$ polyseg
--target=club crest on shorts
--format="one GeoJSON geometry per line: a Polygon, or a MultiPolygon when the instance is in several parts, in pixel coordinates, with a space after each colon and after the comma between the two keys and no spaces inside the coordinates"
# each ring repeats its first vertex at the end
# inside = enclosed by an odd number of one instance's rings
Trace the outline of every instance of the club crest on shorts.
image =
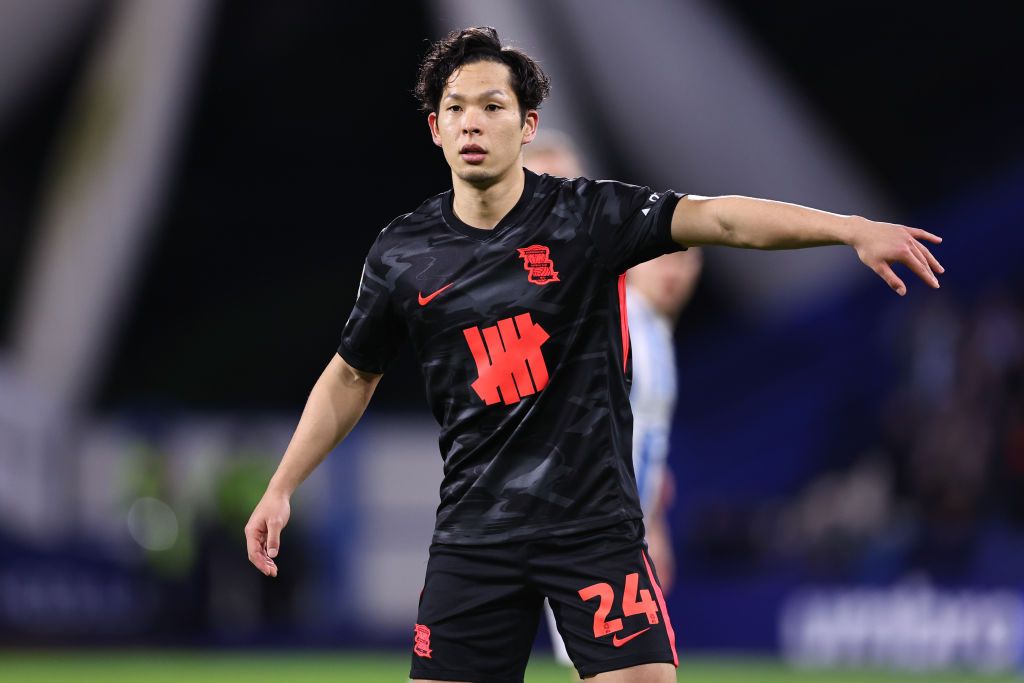
{"type": "Polygon", "coordinates": [[[537,245],[532,245],[528,247],[517,249],[519,258],[524,259],[524,269],[528,271],[528,279],[531,283],[542,286],[555,282],[559,282],[558,273],[554,269],[554,265],[550,257],[550,251],[547,246],[537,245]]]}
{"type": "Polygon", "coordinates": [[[431,658],[432,651],[430,645],[431,630],[426,626],[419,624],[415,624],[414,647],[414,653],[420,657],[431,658]]]}

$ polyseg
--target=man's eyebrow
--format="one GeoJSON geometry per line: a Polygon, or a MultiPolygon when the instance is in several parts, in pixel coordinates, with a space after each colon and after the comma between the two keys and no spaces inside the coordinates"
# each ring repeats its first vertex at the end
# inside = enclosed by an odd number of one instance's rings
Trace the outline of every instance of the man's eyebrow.
{"type": "MultiPolygon", "coordinates": [[[[480,94],[480,99],[490,98],[496,96],[500,96],[504,98],[508,97],[507,93],[500,89],[491,89],[480,94]]],[[[452,100],[463,101],[467,98],[459,93],[449,93],[442,99],[447,100],[451,99],[452,100]]]]}

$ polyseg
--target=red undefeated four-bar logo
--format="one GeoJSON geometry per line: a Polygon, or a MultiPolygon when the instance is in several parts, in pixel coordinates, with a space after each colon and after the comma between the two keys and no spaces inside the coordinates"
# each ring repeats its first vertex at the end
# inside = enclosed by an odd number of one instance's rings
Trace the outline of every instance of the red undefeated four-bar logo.
{"type": "Polygon", "coordinates": [[[514,404],[524,396],[531,395],[542,390],[548,382],[548,372],[540,347],[550,337],[539,325],[533,322],[528,312],[511,318],[501,320],[494,326],[485,328],[471,327],[463,331],[477,366],[479,378],[471,384],[475,392],[489,406],[503,400],[506,405],[514,404]]]}

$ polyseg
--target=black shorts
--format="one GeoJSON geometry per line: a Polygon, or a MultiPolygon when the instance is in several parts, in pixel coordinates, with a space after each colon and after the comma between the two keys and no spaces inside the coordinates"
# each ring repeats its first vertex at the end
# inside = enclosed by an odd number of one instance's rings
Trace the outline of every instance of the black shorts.
{"type": "Polygon", "coordinates": [[[651,662],[678,663],[673,632],[654,566],[647,552],[642,522],[636,520],[578,534],[520,542],[478,546],[432,544],[414,635],[411,678],[464,681],[476,683],[521,683],[538,626],[544,597],[548,597],[568,653],[581,677],[651,662]]]}

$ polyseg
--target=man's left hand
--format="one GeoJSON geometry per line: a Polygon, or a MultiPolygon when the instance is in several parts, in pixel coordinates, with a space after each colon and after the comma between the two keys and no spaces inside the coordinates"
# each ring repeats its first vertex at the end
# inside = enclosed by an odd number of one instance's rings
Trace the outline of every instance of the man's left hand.
{"type": "Polygon", "coordinates": [[[936,275],[945,271],[923,242],[941,243],[942,238],[923,230],[896,224],[876,222],[857,217],[849,244],[856,250],[861,261],[879,275],[900,297],[906,293],[906,285],[893,271],[891,264],[901,262],[933,288],[940,288],[936,275]]]}

